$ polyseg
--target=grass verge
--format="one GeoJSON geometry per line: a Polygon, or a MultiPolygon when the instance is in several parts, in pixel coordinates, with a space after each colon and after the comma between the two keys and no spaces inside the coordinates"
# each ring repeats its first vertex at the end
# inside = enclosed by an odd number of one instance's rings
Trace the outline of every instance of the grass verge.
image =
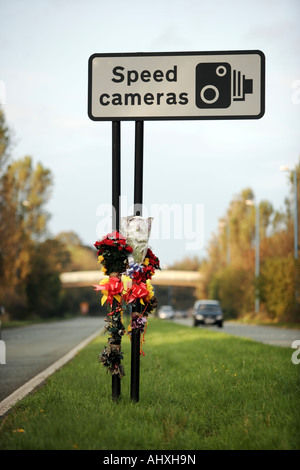
{"type": "Polygon", "coordinates": [[[21,401],[0,422],[0,449],[20,450],[54,449],[111,450],[166,450],[243,449],[248,450],[299,449],[300,421],[300,366],[292,363],[291,358],[292,350],[258,343],[248,339],[234,337],[224,333],[189,327],[152,318],[149,322],[144,349],[146,356],[141,358],[140,389],[140,402],[132,403],[130,399],[130,340],[124,337],[122,348],[126,374],[121,383],[121,398],[116,404],[111,400],[111,378],[96,359],[108,341],[106,336],[99,337],[78,353],[74,359],[48,379],[44,386],[21,401]]]}

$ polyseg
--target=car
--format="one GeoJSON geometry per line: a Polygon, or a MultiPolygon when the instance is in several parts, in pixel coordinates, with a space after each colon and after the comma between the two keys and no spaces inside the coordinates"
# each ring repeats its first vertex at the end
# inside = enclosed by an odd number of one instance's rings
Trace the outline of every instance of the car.
{"type": "Polygon", "coordinates": [[[223,324],[223,314],[221,306],[218,300],[199,300],[195,302],[193,312],[193,318],[194,326],[197,326],[198,324],[209,325],[216,325],[222,328],[223,324]]]}
{"type": "Polygon", "coordinates": [[[175,318],[185,318],[187,317],[187,313],[186,310],[176,310],[175,313],[175,318]]]}
{"type": "Polygon", "coordinates": [[[161,306],[158,311],[158,317],[162,319],[174,319],[175,315],[175,312],[173,307],[169,305],[164,305],[166,306],[161,306]]]}

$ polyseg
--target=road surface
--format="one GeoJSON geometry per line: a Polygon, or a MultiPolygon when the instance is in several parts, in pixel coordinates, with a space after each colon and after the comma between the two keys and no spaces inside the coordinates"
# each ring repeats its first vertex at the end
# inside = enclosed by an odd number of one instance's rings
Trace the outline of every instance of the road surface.
{"type": "Polygon", "coordinates": [[[83,340],[104,326],[104,317],[82,317],[65,320],[38,324],[29,326],[3,329],[1,332],[1,340],[4,341],[6,348],[6,364],[0,364],[0,402],[21,386],[51,365],[67,353],[76,346],[83,340]]]}
{"type": "MultiPolygon", "coordinates": [[[[224,322],[223,329],[216,326],[197,326],[197,328],[201,328],[210,329],[217,332],[222,332],[237,336],[250,338],[256,341],[272,345],[287,347],[291,347],[293,340],[300,340],[300,330],[282,328],[270,326],[246,325],[241,323],[229,322],[224,322]]],[[[174,320],[188,326],[193,326],[193,322],[192,318],[182,318],[174,320]]]]}

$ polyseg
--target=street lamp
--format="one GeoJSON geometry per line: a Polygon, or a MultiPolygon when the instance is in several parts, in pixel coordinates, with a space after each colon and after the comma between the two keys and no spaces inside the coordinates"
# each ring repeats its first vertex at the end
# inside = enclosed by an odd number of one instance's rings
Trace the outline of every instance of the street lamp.
{"type": "MultiPolygon", "coordinates": [[[[294,196],[294,256],[295,260],[298,259],[298,217],[297,196],[297,172],[296,170],[292,170],[293,176],[294,196]]],[[[286,166],[280,166],[280,171],[292,171],[286,166]]]]}
{"type": "MultiPolygon", "coordinates": [[[[255,211],[255,275],[256,281],[258,284],[260,265],[260,260],[259,253],[260,249],[259,224],[260,224],[259,219],[259,205],[256,206],[254,200],[247,199],[245,202],[246,205],[253,206],[255,211]]],[[[255,312],[258,313],[259,311],[259,292],[258,285],[256,285],[255,294],[255,312]]]]}

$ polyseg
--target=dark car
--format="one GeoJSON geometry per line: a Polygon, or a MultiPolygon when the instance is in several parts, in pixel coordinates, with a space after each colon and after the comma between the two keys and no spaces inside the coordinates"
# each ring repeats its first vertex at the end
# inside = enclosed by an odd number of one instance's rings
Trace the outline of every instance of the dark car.
{"type": "Polygon", "coordinates": [[[223,313],[219,302],[215,300],[199,300],[195,302],[193,313],[194,326],[197,326],[198,324],[209,325],[216,325],[222,328],[223,324],[223,313]]]}

